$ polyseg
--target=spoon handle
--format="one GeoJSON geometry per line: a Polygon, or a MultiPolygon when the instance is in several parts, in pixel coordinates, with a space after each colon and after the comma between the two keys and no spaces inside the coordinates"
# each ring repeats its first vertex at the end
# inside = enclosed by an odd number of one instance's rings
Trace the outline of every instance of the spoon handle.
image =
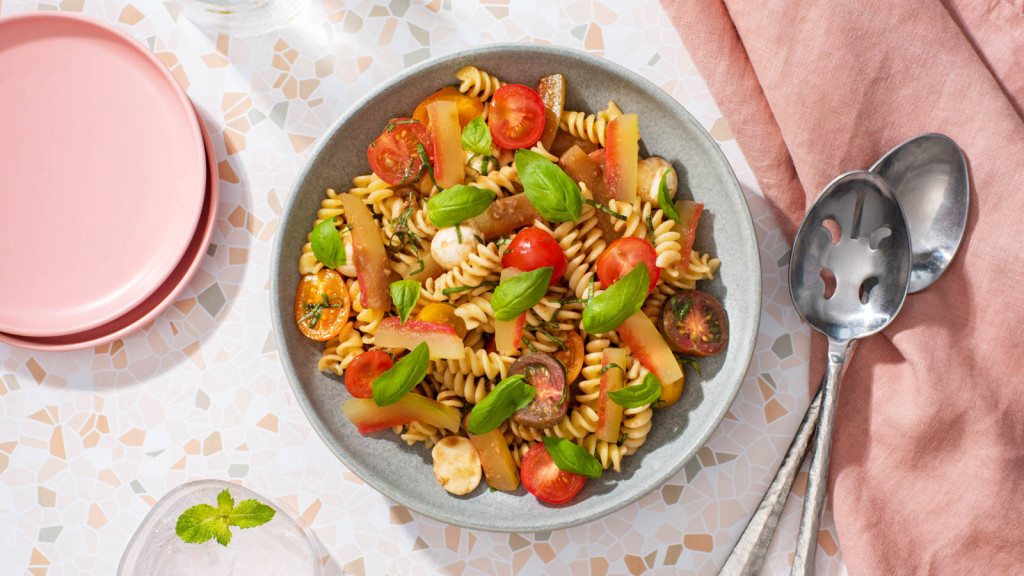
{"type": "Polygon", "coordinates": [[[852,342],[835,342],[830,340],[828,366],[822,387],[822,406],[814,441],[813,454],[809,470],[808,481],[797,540],[796,552],[790,576],[813,576],[819,524],[827,483],[827,477],[838,396],[838,387],[852,342]]]}
{"type": "Polygon", "coordinates": [[[791,444],[775,476],[758,507],[748,523],[720,572],[718,576],[756,576],[767,553],[792,485],[806,456],[809,443],[818,422],[824,387],[824,380],[806,412],[798,428],[791,444]]]}

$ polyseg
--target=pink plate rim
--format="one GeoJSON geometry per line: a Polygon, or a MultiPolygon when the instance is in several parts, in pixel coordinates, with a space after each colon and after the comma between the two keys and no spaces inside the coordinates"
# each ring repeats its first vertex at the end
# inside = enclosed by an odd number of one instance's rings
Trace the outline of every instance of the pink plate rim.
{"type": "Polygon", "coordinates": [[[29,337],[0,332],[0,342],[22,348],[40,351],[72,351],[96,347],[108,343],[132,333],[153,320],[170,306],[189,283],[199,269],[210,241],[216,220],[219,197],[219,174],[216,155],[207,129],[196,109],[196,115],[204,143],[207,160],[207,189],[199,224],[184,256],[167,280],[144,302],[121,317],[102,326],[74,334],[54,337],[29,337]]]}
{"type": "MultiPolygon", "coordinates": [[[[152,65],[158,74],[165,80],[170,91],[185,110],[191,112],[186,116],[191,129],[194,148],[198,152],[197,160],[202,159],[201,167],[206,173],[203,189],[202,201],[196,202],[189,219],[194,227],[199,227],[209,190],[210,172],[206,161],[207,150],[205,129],[190,99],[170,71],[157,56],[138,40],[111,24],[98,19],[78,14],[48,11],[23,13],[0,17],[0,24],[17,25],[31,20],[69,22],[100,29],[104,32],[113,35],[124,43],[126,47],[133,49],[152,65]]],[[[57,338],[71,338],[110,326],[152,299],[153,295],[163,288],[177,270],[178,264],[166,263],[166,271],[161,270],[149,281],[145,282],[132,298],[126,299],[118,305],[106,309],[91,320],[80,322],[65,329],[39,329],[29,326],[0,324],[0,330],[7,330],[7,333],[1,332],[5,337],[36,339],[57,338]]],[[[189,250],[192,240],[184,242],[174,261],[179,263],[189,250]]]]}

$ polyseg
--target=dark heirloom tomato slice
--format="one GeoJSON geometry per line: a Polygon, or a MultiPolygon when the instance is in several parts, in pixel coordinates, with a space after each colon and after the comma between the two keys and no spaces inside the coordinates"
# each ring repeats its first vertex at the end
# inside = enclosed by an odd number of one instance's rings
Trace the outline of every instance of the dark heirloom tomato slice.
{"type": "Polygon", "coordinates": [[[557,467],[543,443],[537,442],[523,457],[521,469],[521,478],[524,488],[540,500],[553,504],[562,504],[572,499],[583,487],[586,481],[585,477],[579,474],[562,470],[557,467]]]}
{"type": "Polygon", "coordinates": [[[525,381],[536,389],[536,395],[531,403],[514,414],[514,418],[521,424],[540,429],[551,427],[558,423],[567,412],[568,400],[568,386],[564,367],[561,362],[544,353],[530,353],[519,358],[509,370],[509,376],[520,374],[525,377],[525,381]]]}
{"type": "Polygon", "coordinates": [[[408,118],[392,119],[385,127],[381,135],[367,148],[367,158],[373,172],[384,181],[392,185],[401,185],[410,184],[418,180],[423,174],[425,168],[417,145],[422,145],[425,152],[429,153],[432,148],[428,131],[419,121],[408,118]]]}
{"type": "Polygon", "coordinates": [[[301,278],[296,294],[294,307],[295,319],[298,327],[305,336],[314,340],[324,341],[334,337],[342,330],[348,318],[350,310],[350,300],[348,292],[344,285],[340,274],[333,269],[323,268],[316,274],[306,274],[301,278]]]}
{"type": "Polygon", "coordinates": [[[523,271],[530,271],[545,267],[553,267],[550,285],[554,285],[560,282],[567,265],[567,259],[561,247],[549,232],[537,227],[529,227],[518,232],[502,254],[502,265],[506,268],[516,268],[523,271]]]}
{"type": "Polygon", "coordinates": [[[386,352],[379,350],[370,350],[360,354],[353,360],[344,373],[344,380],[346,388],[353,397],[360,398],[372,398],[372,381],[394,366],[394,362],[386,352]]]}
{"type": "Polygon", "coordinates": [[[665,302],[660,318],[659,327],[668,344],[674,351],[693,356],[710,356],[722,352],[728,344],[729,334],[728,318],[721,304],[714,296],[697,290],[681,290],[665,302]]]}
{"type": "Polygon", "coordinates": [[[597,273],[603,287],[607,289],[612,284],[635,268],[638,263],[644,263],[648,270],[649,276],[649,293],[654,289],[660,277],[661,269],[656,265],[657,254],[651,243],[643,239],[635,237],[625,237],[614,241],[608,248],[597,260],[596,265],[597,273]]]}
{"type": "Polygon", "coordinates": [[[540,96],[529,87],[519,84],[509,84],[498,89],[492,97],[488,122],[493,141],[501,148],[512,150],[531,147],[539,140],[544,130],[545,120],[545,108],[540,96]]]}

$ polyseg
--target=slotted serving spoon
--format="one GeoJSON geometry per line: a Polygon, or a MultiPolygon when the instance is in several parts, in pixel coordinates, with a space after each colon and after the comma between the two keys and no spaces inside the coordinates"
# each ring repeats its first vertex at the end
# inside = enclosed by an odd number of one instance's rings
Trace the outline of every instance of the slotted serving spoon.
{"type": "Polygon", "coordinates": [[[790,291],[796,310],[805,321],[828,338],[828,363],[823,388],[820,413],[792,571],[793,576],[813,574],[819,521],[825,491],[840,379],[854,341],[876,333],[888,325],[900,310],[908,290],[910,274],[911,246],[907,223],[900,205],[884,179],[870,172],[851,172],[836,179],[822,192],[804,219],[794,241],[790,262],[790,291]]]}

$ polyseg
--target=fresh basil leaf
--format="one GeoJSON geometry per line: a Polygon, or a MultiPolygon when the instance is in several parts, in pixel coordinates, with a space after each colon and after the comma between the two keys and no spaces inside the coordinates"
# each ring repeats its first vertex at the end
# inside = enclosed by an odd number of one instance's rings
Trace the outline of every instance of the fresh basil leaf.
{"type": "Polygon", "coordinates": [[[660,208],[667,217],[678,223],[680,222],[680,216],[674,204],[674,199],[672,197],[667,185],[667,176],[675,171],[672,169],[667,169],[660,180],[658,195],[658,203],[660,208]]]}
{"type": "Polygon", "coordinates": [[[371,385],[375,403],[379,406],[385,406],[395,403],[409,392],[425,378],[429,365],[429,349],[426,342],[421,342],[408,354],[401,359],[390,369],[374,379],[371,385]]]}
{"type": "Polygon", "coordinates": [[[433,225],[439,228],[450,227],[483,213],[496,198],[495,192],[472,186],[468,186],[459,184],[451,187],[435,195],[428,200],[427,207],[428,216],[433,225]]]}
{"type": "Polygon", "coordinates": [[[341,235],[334,225],[336,217],[332,217],[322,221],[314,227],[311,236],[311,242],[312,250],[316,258],[328,268],[337,268],[346,264],[345,247],[341,235]]]}
{"type": "Polygon", "coordinates": [[[661,394],[662,388],[660,381],[655,375],[648,373],[640,384],[626,387],[616,391],[608,392],[608,397],[617,404],[625,408],[637,408],[657,401],[661,394]]]}
{"type": "Polygon", "coordinates": [[[519,274],[501,283],[495,288],[491,302],[495,317],[499,320],[508,321],[514,320],[522,313],[536,305],[543,298],[547,291],[553,271],[553,267],[546,267],[519,274]]]}
{"type": "Polygon", "coordinates": [[[538,153],[525,149],[518,149],[515,154],[515,164],[525,192],[530,202],[542,217],[553,222],[576,222],[580,217],[582,206],[582,199],[578,184],[558,166],[538,153]]]}
{"type": "Polygon", "coordinates": [[[541,440],[557,467],[561,470],[582,475],[589,478],[599,478],[602,474],[603,469],[600,463],[592,454],[582,447],[564,438],[545,436],[541,440]]]}
{"type": "Polygon", "coordinates": [[[409,316],[419,297],[421,288],[421,282],[414,280],[402,280],[390,283],[390,291],[391,297],[396,307],[402,324],[408,320],[409,316]]]}
{"type": "Polygon", "coordinates": [[[589,334],[600,334],[617,328],[628,318],[639,311],[647,295],[649,286],[649,275],[646,267],[643,263],[639,263],[627,274],[614,283],[607,289],[594,297],[584,309],[582,316],[582,326],[589,334]]]}
{"type": "Polygon", "coordinates": [[[467,431],[471,434],[477,435],[484,434],[496,428],[516,412],[526,406],[534,399],[536,392],[535,388],[525,381],[525,377],[521,374],[510,376],[504,379],[481,401],[473,408],[468,420],[467,431]]]}
{"type": "Polygon", "coordinates": [[[470,151],[479,154],[490,154],[491,150],[492,140],[488,126],[482,117],[475,117],[463,130],[461,138],[462,149],[470,151]]]}

